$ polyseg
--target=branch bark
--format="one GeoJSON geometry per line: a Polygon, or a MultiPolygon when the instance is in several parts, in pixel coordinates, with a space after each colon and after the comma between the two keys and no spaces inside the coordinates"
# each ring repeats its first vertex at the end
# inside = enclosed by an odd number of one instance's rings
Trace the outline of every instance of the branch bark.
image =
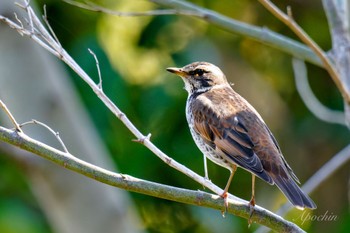
{"type": "MultiPolygon", "coordinates": [[[[332,40],[332,45],[331,56],[333,60],[340,75],[340,78],[345,90],[350,94],[350,44],[349,13],[349,1],[322,0],[323,4],[326,15],[329,23],[332,40]]],[[[344,104],[346,120],[349,128],[350,126],[350,102],[348,99],[344,99],[344,104]]]]}
{"type": "MultiPolygon", "coordinates": [[[[79,173],[85,176],[106,184],[127,190],[164,199],[221,210],[224,208],[224,201],[220,196],[200,191],[194,191],[160,184],[140,179],[127,175],[114,173],[81,160],[70,154],[58,150],[31,138],[22,132],[7,129],[0,126],[0,140],[1,140],[47,159],[65,168],[79,173]]],[[[305,232],[296,225],[295,223],[289,222],[269,211],[259,206],[255,206],[253,215],[251,219],[252,221],[266,226],[278,232],[305,232]]],[[[247,201],[236,202],[229,198],[229,203],[228,212],[241,217],[248,219],[250,208],[247,201]]]]}

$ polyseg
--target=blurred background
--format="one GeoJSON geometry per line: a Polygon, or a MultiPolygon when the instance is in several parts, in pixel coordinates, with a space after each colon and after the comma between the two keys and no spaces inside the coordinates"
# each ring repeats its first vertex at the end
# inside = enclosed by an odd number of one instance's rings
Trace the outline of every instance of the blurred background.
{"type": "MultiPolygon", "coordinates": [[[[152,133],[152,142],[172,158],[203,175],[203,158],[190,136],[184,113],[187,94],[180,79],[166,72],[165,68],[171,66],[183,66],[194,61],[207,61],[218,65],[234,85],[234,89],[248,100],[260,113],[278,141],[286,158],[302,184],[324,164],[349,143],[349,130],[343,126],[323,122],[312,115],[300,98],[295,86],[290,56],[260,43],[231,33],[192,17],[171,15],[163,16],[117,17],[80,9],[58,0],[38,0],[30,2],[35,3],[39,13],[45,3],[49,22],[63,46],[86,72],[98,82],[95,61],[86,48],[92,49],[99,59],[105,92],[144,134],[152,133]]],[[[34,68],[49,67],[44,79],[54,75],[58,79],[67,76],[64,89],[73,95],[77,104],[54,113],[46,109],[48,123],[52,117],[61,122],[62,128],[56,123],[48,124],[59,132],[68,149],[77,144],[84,148],[81,155],[78,149],[71,152],[79,157],[88,150],[88,146],[95,148],[94,139],[99,140],[106,157],[101,164],[112,170],[117,167],[120,172],[151,181],[195,190],[204,188],[189,178],[166,165],[142,145],[132,142],[134,138],[122,123],[112,115],[83,81],[54,57],[46,52],[41,52],[59,67],[59,71],[46,62],[39,62],[34,68]],[[69,120],[75,126],[73,119],[90,122],[82,128],[91,127],[92,143],[83,137],[76,141],[69,138],[81,129],[71,128],[63,129],[69,120]],[[59,114],[71,114],[78,113],[78,117],[59,117],[59,114]]],[[[11,156],[11,150],[0,143],[0,232],[69,232],[70,227],[60,227],[65,221],[55,221],[68,216],[63,208],[58,216],[54,214],[61,202],[51,206],[52,200],[42,193],[37,185],[43,174],[33,175],[32,160],[40,160],[41,167],[52,166],[50,162],[32,156],[23,160],[23,156],[11,156]]],[[[254,224],[248,229],[246,220],[228,214],[224,219],[219,211],[177,203],[133,193],[120,191],[127,202],[117,211],[120,215],[128,217],[129,232],[253,232],[259,226],[254,224]]],[[[337,216],[335,221],[302,220],[303,211],[294,209],[285,217],[309,232],[350,232],[349,197],[349,164],[345,164],[310,195],[317,205],[317,209],[303,215],[318,216],[325,214],[337,216]]],[[[20,76],[24,81],[18,81],[12,86],[28,90],[28,82],[35,87],[19,99],[17,91],[4,88],[24,66],[26,62],[20,60],[25,53],[8,38],[16,38],[22,42],[29,41],[0,23],[0,60],[16,64],[12,70],[7,66],[0,67],[1,83],[0,96],[10,109],[21,103],[29,109],[34,108],[37,102],[24,103],[32,95],[37,95],[36,89],[44,89],[42,81],[35,82],[34,74],[26,72],[20,76]],[[12,51],[14,56],[10,59],[4,51],[12,51]],[[3,37],[5,31],[13,37],[3,37]]],[[[223,0],[219,1],[189,1],[235,19],[272,30],[295,39],[295,35],[261,6],[258,2],[250,0],[238,1],[223,0]]],[[[283,10],[290,4],[295,19],[324,50],[329,50],[331,45],[327,21],[320,1],[306,1],[294,0],[277,5],[283,10]]],[[[309,82],[318,99],[331,109],[342,110],[342,98],[326,71],[316,66],[308,64],[309,82]]],[[[256,200],[258,204],[274,212],[287,200],[277,188],[259,180],[256,185],[256,200]]],[[[110,9],[125,11],[146,11],[158,9],[158,5],[142,0],[122,0],[114,1],[95,1],[110,9]]],[[[249,200],[251,193],[251,174],[239,169],[235,176],[230,189],[231,194],[249,200]]],[[[57,97],[39,98],[48,109],[66,105],[69,101],[55,102],[63,93],[61,85],[52,80],[47,85],[57,97]]],[[[208,161],[209,178],[220,187],[224,187],[229,175],[228,171],[208,161]]],[[[84,212],[90,212],[101,219],[111,218],[115,214],[103,209],[97,214],[89,206],[100,202],[91,200],[83,204],[85,211],[75,207],[77,217],[84,212]]],[[[41,111],[28,112],[14,114],[20,122],[32,119],[42,119],[41,111]]],[[[55,180],[69,179],[76,175],[58,166],[63,178],[56,176],[55,180]]],[[[109,227],[105,232],[128,232],[118,225],[109,227]]],[[[86,160],[93,161],[100,155],[99,150],[86,160]]],[[[65,189],[66,195],[77,186],[65,189]]],[[[120,195],[111,190],[107,196],[120,195]]],[[[81,195],[88,195],[90,189],[85,189],[81,195]]],[[[36,133],[41,137],[46,138],[41,131],[36,133]]],[[[82,177],[88,183],[97,183],[82,177]]],[[[0,122],[6,121],[1,114],[0,122]]],[[[32,56],[30,60],[40,60],[32,56]]]]}

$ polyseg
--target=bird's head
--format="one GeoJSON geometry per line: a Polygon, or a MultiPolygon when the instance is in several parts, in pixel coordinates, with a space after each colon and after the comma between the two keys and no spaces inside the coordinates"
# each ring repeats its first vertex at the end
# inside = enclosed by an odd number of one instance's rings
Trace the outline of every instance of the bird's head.
{"type": "Polygon", "coordinates": [[[204,92],[208,91],[214,87],[219,85],[221,86],[228,85],[227,79],[221,70],[216,66],[210,63],[206,62],[195,62],[181,68],[177,68],[173,67],[167,68],[166,70],[179,76],[182,78],[185,84],[185,88],[189,94],[204,92]]]}

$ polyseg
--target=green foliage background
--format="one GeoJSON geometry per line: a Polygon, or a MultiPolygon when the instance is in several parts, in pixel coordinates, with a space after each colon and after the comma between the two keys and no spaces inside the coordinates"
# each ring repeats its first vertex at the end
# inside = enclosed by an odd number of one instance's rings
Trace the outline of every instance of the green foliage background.
{"type": "MultiPolygon", "coordinates": [[[[199,173],[203,174],[202,156],[193,142],[188,130],[184,112],[187,94],[182,88],[182,81],[165,72],[165,68],[171,66],[182,66],[197,60],[209,61],[221,67],[231,82],[235,83],[234,88],[253,104],[264,118],[279,142],[287,160],[303,183],[336,153],[348,144],[349,133],[346,127],[324,123],[313,116],[304,105],[295,88],[290,56],[252,40],[240,37],[197,19],[185,16],[115,17],[82,10],[57,0],[38,0],[38,7],[46,3],[50,23],[64,47],[91,76],[97,77],[95,62],[86,49],[91,48],[99,58],[105,92],[127,115],[144,134],[152,133],[152,141],[167,154],[199,173]]],[[[126,129],[101,103],[87,85],[68,69],[91,116],[120,171],[133,176],[175,186],[196,189],[204,188],[185,176],[167,166],[144,147],[131,141],[133,137],[126,129]]],[[[131,193],[143,222],[143,227],[150,232],[251,232],[256,226],[247,229],[247,221],[234,216],[221,217],[220,212],[199,207],[195,207],[131,193]]],[[[0,232],[47,232],[51,231],[20,171],[20,165],[14,166],[11,158],[0,156],[1,181],[0,186],[0,232]],[[15,224],[18,220],[24,223],[24,229],[15,224]]],[[[337,216],[337,221],[308,221],[301,226],[310,232],[349,232],[349,200],[347,196],[350,165],[346,165],[327,180],[311,196],[319,207],[312,214],[317,216],[328,212],[337,216]]],[[[239,1],[224,0],[220,1],[198,0],[192,2],[241,21],[260,26],[265,26],[277,32],[297,39],[293,33],[256,2],[251,0],[239,1]]],[[[320,1],[294,1],[278,3],[282,10],[288,5],[292,6],[294,18],[324,50],[329,50],[331,45],[326,18],[320,1]]],[[[341,97],[327,73],[319,67],[308,65],[310,83],[317,97],[326,105],[333,109],[342,109],[341,97]]],[[[259,180],[256,193],[258,203],[274,211],[286,200],[276,187],[271,187],[259,180]]],[[[112,9],[127,11],[148,11],[159,7],[146,1],[136,0],[102,1],[96,2],[112,9]]],[[[250,198],[251,178],[247,172],[239,170],[232,183],[231,192],[245,199],[250,198]]],[[[212,181],[223,188],[229,176],[228,171],[209,162],[209,175],[212,181]]],[[[300,224],[301,211],[293,210],[287,218],[300,224]]]]}

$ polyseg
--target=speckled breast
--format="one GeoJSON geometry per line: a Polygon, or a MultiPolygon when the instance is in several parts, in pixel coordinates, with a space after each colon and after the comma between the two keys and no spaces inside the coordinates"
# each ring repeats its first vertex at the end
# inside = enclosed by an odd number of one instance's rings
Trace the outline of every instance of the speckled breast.
{"type": "Polygon", "coordinates": [[[228,170],[232,170],[232,165],[225,159],[221,156],[219,155],[215,152],[215,148],[213,148],[206,143],[201,137],[194,129],[194,119],[190,106],[190,98],[187,102],[186,107],[186,117],[192,137],[195,142],[197,146],[204,155],[213,162],[220,166],[221,166],[228,169],[228,170]]]}

